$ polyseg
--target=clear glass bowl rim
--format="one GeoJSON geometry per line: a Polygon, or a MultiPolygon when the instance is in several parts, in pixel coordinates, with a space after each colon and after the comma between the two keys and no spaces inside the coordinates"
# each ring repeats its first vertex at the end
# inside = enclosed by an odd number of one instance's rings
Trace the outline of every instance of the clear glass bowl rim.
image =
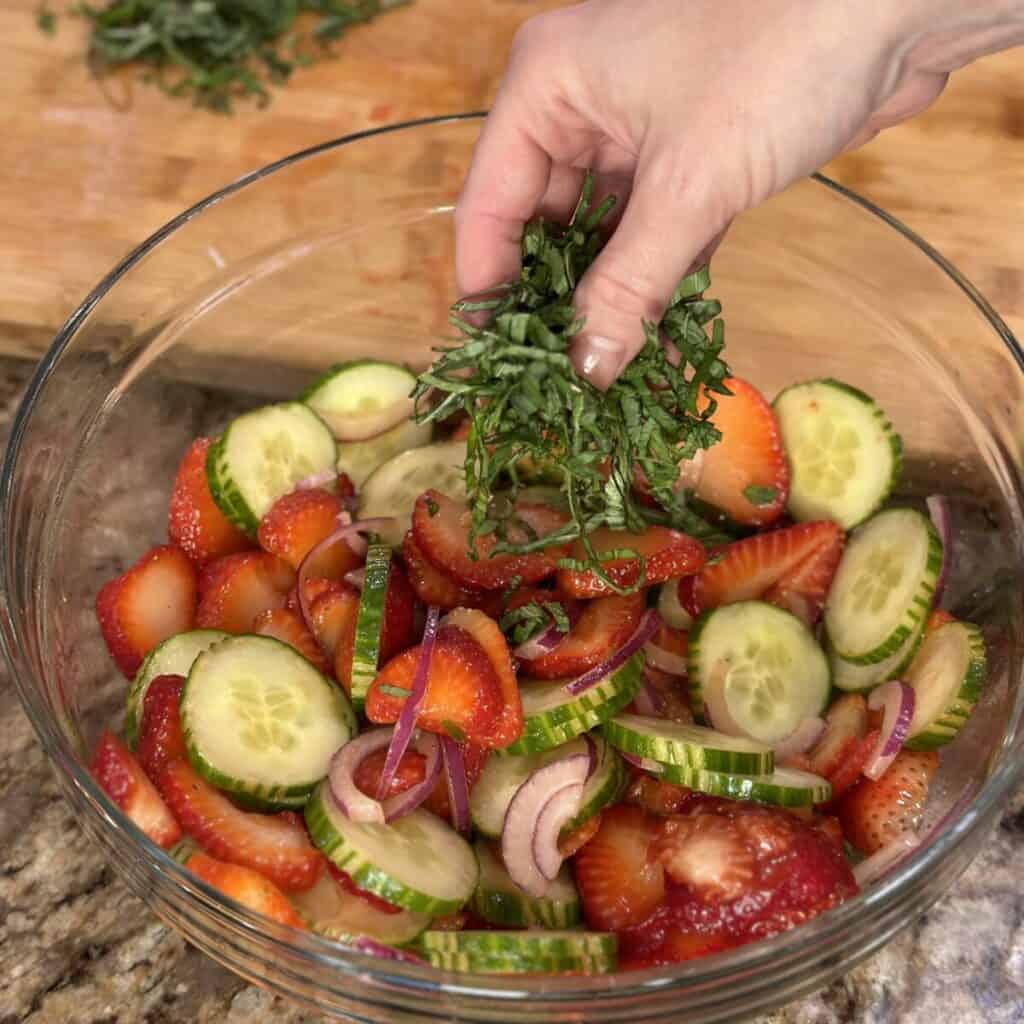
{"type": "MultiPolygon", "coordinates": [[[[969,805],[924,849],[891,872],[880,884],[792,931],[728,952],[677,965],[602,977],[544,979],[474,975],[471,984],[450,981],[459,976],[416,965],[381,960],[313,934],[282,927],[250,911],[201,882],[147,838],[120,811],[94,781],[48,712],[37,688],[22,681],[16,646],[18,631],[8,598],[12,590],[11,561],[4,557],[0,574],[0,645],[23,706],[49,758],[83,802],[101,814],[103,827],[113,830],[112,840],[135,847],[156,894],[165,878],[196,898],[201,913],[265,939],[268,954],[278,948],[313,964],[350,974],[374,974],[410,994],[522,999],[536,994],[548,1001],[574,1003],[614,991],[616,1000],[729,981],[752,980],[832,946],[856,921],[920,885],[928,873],[945,861],[1024,777],[1024,757],[1005,756],[969,805]]],[[[16,412],[0,471],[0,540],[10,535],[14,471],[38,395],[87,316],[140,260],[204,210],[268,176],[311,157],[373,137],[422,128],[483,120],[485,110],[405,121],[357,132],[301,150],[241,177],[203,199],[159,228],[106,275],[67,319],[36,368],[16,412]]],[[[974,286],[934,248],[886,211],[819,173],[811,179],[884,223],[929,259],[962,292],[1001,339],[1023,373],[1024,351],[1007,325],[974,286]]]]}

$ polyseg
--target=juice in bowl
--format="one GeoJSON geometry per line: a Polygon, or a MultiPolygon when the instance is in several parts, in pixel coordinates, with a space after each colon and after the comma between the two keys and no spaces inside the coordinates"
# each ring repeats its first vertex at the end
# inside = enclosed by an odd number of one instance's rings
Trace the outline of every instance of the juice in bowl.
{"type": "MultiPolygon", "coordinates": [[[[41,374],[8,479],[21,479],[22,562],[68,566],[61,581],[45,580],[18,635],[37,628],[58,655],[27,702],[46,737],[78,753],[64,780],[90,825],[137,887],[155,870],[149,900],[203,949],[250,977],[337,1014],[383,996],[408,1015],[429,999],[465,1018],[549,1019],[582,1005],[588,1019],[652,1018],[685,1004],[695,1020],[727,1019],[787,1000],[865,955],[941,892],[977,847],[1012,774],[1018,720],[1014,599],[1019,562],[1014,368],[1006,342],[929,256],[839,192],[809,181],[736,230],[707,274],[684,282],[661,336],[684,357],[676,368],[655,335],[634,377],[603,403],[564,372],[567,292],[534,260],[489,328],[446,333],[451,242],[444,222],[475,124],[457,121],[404,129],[290,162],[211,206],[137,265],[146,278],[116,305],[89,311],[41,374]],[[978,335],[978,366],[1001,369],[983,407],[936,323],[941,310],[978,335]],[[894,256],[877,280],[840,229],[825,252],[811,227],[821,212],[894,256]],[[370,167],[383,154],[410,176],[442,139],[447,155],[431,181],[382,186],[370,167]],[[353,203],[319,225],[333,174],[348,181],[353,203]],[[265,239],[250,238],[245,206],[269,185],[265,239]],[[52,511],[23,518],[36,492],[29,465],[57,498],[52,511]],[[78,423],[59,463],[26,457],[78,423]],[[58,396],[57,383],[88,372],[96,393],[58,396]],[[225,270],[198,261],[209,243],[238,254],[225,270]],[[887,323],[876,294],[891,288],[909,299],[887,323]],[[808,226],[783,243],[773,214],[808,226]],[[916,321],[913,296],[940,294],[916,321]],[[374,188],[374,232],[359,223],[374,188]],[[459,346],[435,362],[428,345],[459,346]]],[[[577,247],[563,262],[587,258],[586,210],[577,247]]],[[[573,235],[544,234],[556,250],[573,235]]]]}

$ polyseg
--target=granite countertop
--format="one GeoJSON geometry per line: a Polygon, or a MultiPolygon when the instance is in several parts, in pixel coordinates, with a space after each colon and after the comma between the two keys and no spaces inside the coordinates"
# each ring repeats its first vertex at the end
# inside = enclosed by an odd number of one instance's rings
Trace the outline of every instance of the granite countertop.
{"type": "MultiPolygon", "coordinates": [[[[0,668],[0,1024],[157,1024],[161,1022],[263,1022],[293,1024],[318,1019],[242,981],[199,953],[157,920],[117,879],[98,850],[79,830],[15,694],[5,669],[0,668]]],[[[936,1019],[961,1024],[1024,1024],[1024,793],[1017,792],[985,850],[947,897],[870,961],[827,988],[783,1010],[760,1019],[759,1024],[934,1024],[936,1019]]],[[[31,366],[0,359],[0,440],[4,437],[31,366]]]]}

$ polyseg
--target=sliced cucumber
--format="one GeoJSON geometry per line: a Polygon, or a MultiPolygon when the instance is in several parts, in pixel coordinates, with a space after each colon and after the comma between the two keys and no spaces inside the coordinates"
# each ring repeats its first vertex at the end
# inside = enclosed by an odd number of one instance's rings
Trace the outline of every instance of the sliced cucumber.
{"type": "Polygon", "coordinates": [[[357,489],[361,489],[367,478],[380,466],[392,458],[408,450],[421,447],[430,443],[432,435],[432,425],[418,423],[411,419],[406,420],[376,437],[362,441],[340,442],[337,447],[338,453],[336,466],[339,473],[345,473],[357,489]]]}
{"type": "Polygon", "coordinates": [[[392,549],[389,545],[374,544],[369,546],[366,557],[364,581],[359,601],[353,651],[351,678],[351,700],[356,709],[361,709],[371,684],[377,673],[392,549]]]}
{"type": "Polygon", "coordinates": [[[520,692],[524,716],[523,735],[511,745],[495,753],[502,756],[537,753],[566,743],[617,714],[631,701],[639,687],[642,673],[642,656],[638,654],[629,659],[623,666],[581,694],[573,696],[565,689],[567,680],[537,681],[521,681],[520,692]]]}
{"type": "Polygon", "coordinates": [[[906,682],[915,690],[915,706],[905,746],[911,749],[928,750],[943,746],[955,737],[974,709],[986,677],[987,664],[984,640],[978,627],[965,622],[949,622],[926,636],[906,675],[906,682]]]}
{"type": "Polygon", "coordinates": [[[746,738],[728,735],[702,726],[688,725],[657,718],[631,714],[620,714],[603,725],[604,736],[612,745],[635,756],[692,769],[748,775],[766,775],[774,769],[774,756],[771,748],[746,738]]]}
{"type": "Polygon", "coordinates": [[[356,719],[344,693],[291,647],[268,636],[233,636],[200,653],[193,664],[181,697],[181,721],[190,760],[198,772],[222,790],[271,806],[302,806],[317,783],[326,776],[331,756],[356,733],[356,719]]]}
{"type": "Polygon", "coordinates": [[[357,895],[345,890],[325,869],[311,889],[289,894],[291,901],[299,915],[311,930],[332,939],[343,941],[364,936],[381,943],[397,945],[412,941],[428,927],[432,920],[429,915],[405,910],[389,913],[379,909],[357,895]]]}
{"type": "Polygon", "coordinates": [[[830,662],[833,686],[846,692],[859,692],[868,690],[890,679],[900,678],[912,661],[920,645],[924,631],[924,622],[903,642],[896,652],[881,662],[867,665],[854,664],[839,657],[828,644],[827,651],[830,662]]]}
{"type": "Polygon", "coordinates": [[[406,368],[395,364],[367,359],[337,364],[331,367],[301,394],[300,400],[310,406],[330,428],[335,438],[340,441],[363,441],[381,434],[382,416],[387,417],[398,407],[405,408],[408,416],[413,410],[411,393],[416,383],[415,375],[406,368]]]}
{"type": "Polygon", "coordinates": [[[394,517],[398,525],[382,539],[394,545],[399,545],[410,527],[413,507],[420,494],[432,488],[455,500],[462,501],[466,497],[465,471],[466,445],[464,441],[451,441],[432,444],[403,452],[378,467],[365,482],[359,496],[359,513],[361,518],[394,517]]]}
{"type": "Polygon", "coordinates": [[[690,633],[688,653],[690,698],[693,710],[725,733],[745,736],[770,746],[792,734],[803,719],[820,715],[827,703],[830,687],[829,661],[804,623],[790,613],[761,601],[743,601],[709,610],[700,617],[690,633]]]}
{"type": "Polygon", "coordinates": [[[415,945],[435,965],[454,970],[529,973],[564,971],[584,971],[588,973],[606,973],[614,970],[616,965],[617,939],[612,933],[573,931],[428,931],[419,937],[415,945]]]}
{"type": "Polygon", "coordinates": [[[238,417],[230,423],[222,436],[210,446],[207,454],[206,473],[211,493],[224,515],[244,531],[254,536],[260,520],[278,498],[293,490],[298,482],[312,475],[335,470],[336,444],[326,424],[307,406],[297,401],[261,407],[238,417]]]}
{"type": "Polygon", "coordinates": [[[486,841],[478,840],[474,847],[480,870],[478,883],[471,902],[471,908],[482,919],[492,923],[509,927],[541,926],[553,929],[564,929],[579,923],[581,916],[580,899],[568,867],[564,864],[543,898],[530,897],[512,881],[500,859],[486,841]]]}
{"type": "Polygon", "coordinates": [[[416,810],[388,824],[356,823],[347,818],[331,797],[326,783],[321,783],[305,806],[306,823],[314,843],[360,887],[394,904],[416,912],[442,916],[460,909],[472,896],[478,877],[477,860],[470,845],[442,820],[428,811],[416,810]]]}
{"type": "Polygon", "coordinates": [[[711,771],[695,770],[681,766],[661,763],[648,759],[643,759],[641,767],[668,782],[719,797],[740,800],[751,800],[786,807],[808,807],[831,799],[831,785],[826,779],[805,771],[781,767],[775,769],[770,775],[750,776],[711,771]]]}
{"type": "Polygon", "coordinates": [[[942,542],[929,518],[914,510],[897,508],[878,513],[852,533],[844,551],[826,601],[824,619],[830,642],[838,656],[856,664],[872,664],[881,662],[893,655],[927,618],[943,557],[942,542]]]}
{"type": "Polygon", "coordinates": [[[134,748],[140,726],[144,699],[150,684],[157,677],[164,674],[187,676],[197,656],[215,643],[227,638],[230,634],[217,630],[194,630],[169,637],[152,650],[142,663],[135,676],[127,698],[124,731],[127,742],[134,748]]]}
{"type": "MultiPolygon", "coordinates": [[[[474,826],[485,836],[495,839],[500,837],[507,808],[517,789],[534,771],[564,757],[587,752],[587,743],[581,736],[570,742],[542,753],[490,758],[470,794],[470,809],[474,826]]],[[[574,830],[604,807],[618,800],[628,781],[625,765],[614,749],[599,736],[591,735],[596,751],[597,763],[585,786],[579,811],[562,829],[563,835],[574,830]]]]}
{"type": "Polygon", "coordinates": [[[831,519],[847,530],[856,526],[881,507],[897,481],[902,461],[902,443],[883,410],[866,394],[837,380],[823,379],[795,385],[784,390],[773,404],[791,471],[788,511],[798,521],[831,519]]]}

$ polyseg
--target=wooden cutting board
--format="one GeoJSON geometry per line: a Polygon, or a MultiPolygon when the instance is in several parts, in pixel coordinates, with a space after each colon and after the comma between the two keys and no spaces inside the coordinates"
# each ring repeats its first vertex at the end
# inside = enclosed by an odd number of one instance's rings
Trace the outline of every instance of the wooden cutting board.
{"type": "MultiPolygon", "coordinates": [[[[337,48],[337,59],[297,73],[267,111],[244,106],[230,119],[198,111],[123,76],[101,85],[91,78],[83,59],[86,27],[75,18],[61,18],[55,38],[40,33],[35,21],[38,0],[8,0],[0,6],[0,37],[6,41],[0,75],[0,353],[38,357],[75,304],[125,252],[175,214],[224,183],[285,154],[335,136],[386,122],[484,107],[492,97],[515,27],[528,16],[559,5],[550,0],[420,0],[351,33],[337,48]]],[[[1024,50],[996,56],[957,75],[941,102],[926,115],[836,162],[827,171],[907,222],[959,266],[1020,333],[1024,325],[1024,50]]]]}

